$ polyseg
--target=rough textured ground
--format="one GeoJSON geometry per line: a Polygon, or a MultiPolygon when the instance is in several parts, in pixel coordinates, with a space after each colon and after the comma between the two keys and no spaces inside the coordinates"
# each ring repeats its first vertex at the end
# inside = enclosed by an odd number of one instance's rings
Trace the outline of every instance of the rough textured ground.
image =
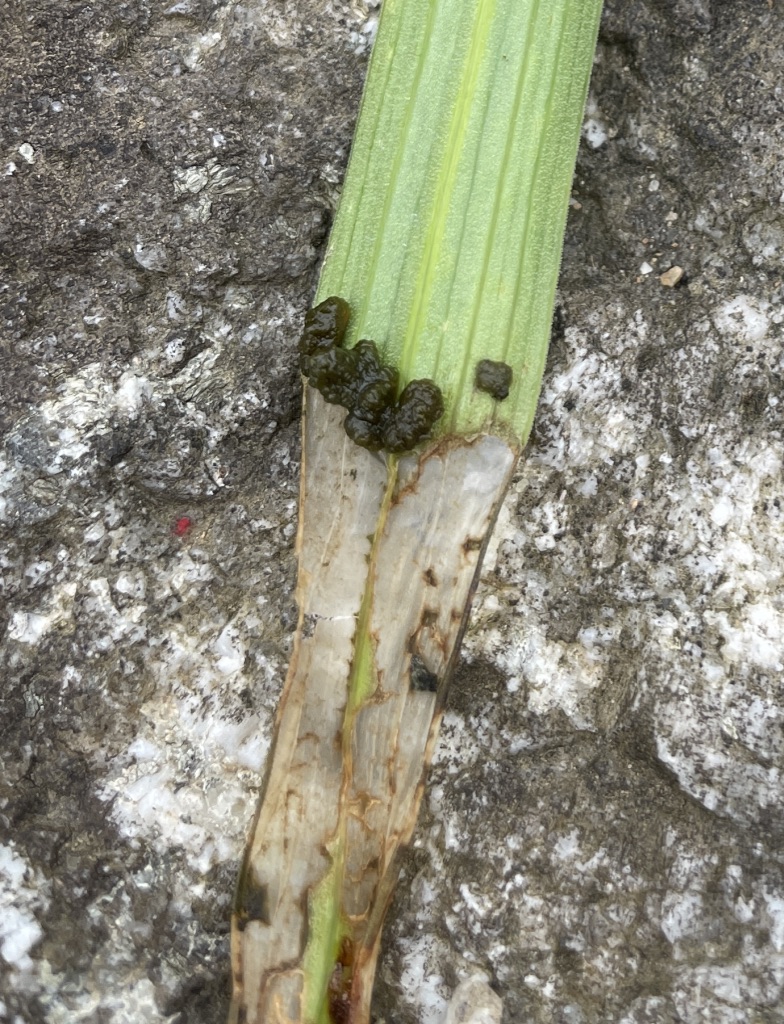
{"type": "MultiPolygon", "coordinates": [[[[312,292],[353,129],[375,12],[366,3],[190,0],[169,4],[5,0],[0,39],[0,268],[2,675],[0,710],[0,1020],[22,1024],[216,1024],[226,1011],[228,904],[287,658],[292,627],[300,382],[292,359],[299,320],[312,292]]],[[[390,915],[377,995],[378,1024],[437,1024],[459,979],[481,970],[502,997],[507,1024],[767,1024],[784,1021],[784,671],[782,472],[782,251],[784,247],[784,10],[779,0],[607,0],[574,192],[552,350],[536,432],[490,551],[415,846],[390,915]],[[673,264],[686,272],[677,289],[658,279],[673,264]]]]}

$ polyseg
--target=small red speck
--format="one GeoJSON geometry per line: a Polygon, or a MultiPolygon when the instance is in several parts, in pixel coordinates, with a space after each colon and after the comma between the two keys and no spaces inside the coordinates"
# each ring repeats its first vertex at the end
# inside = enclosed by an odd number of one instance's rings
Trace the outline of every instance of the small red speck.
{"type": "Polygon", "coordinates": [[[183,537],[191,528],[193,524],[191,518],[187,516],[182,516],[176,520],[173,530],[174,535],[178,537],[183,537]]]}

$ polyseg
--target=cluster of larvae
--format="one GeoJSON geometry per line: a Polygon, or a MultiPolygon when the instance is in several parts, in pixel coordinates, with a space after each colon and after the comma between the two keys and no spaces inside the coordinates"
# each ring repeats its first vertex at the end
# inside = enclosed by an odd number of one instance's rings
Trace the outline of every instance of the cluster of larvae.
{"type": "Polygon", "coordinates": [[[349,351],[342,347],[350,317],[350,306],[340,297],[329,297],[308,312],[299,345],[301,371],[327,402],[343,406],[348,412],[344,424],[347,435],[358,445],[371,451],[406,452],[425,440],[444,411],[441,389],[431,379],[415,380],[408,383],[398,395],[399,375],[397,370],[382,363],[375,342],[362,339],[349,351]]]}

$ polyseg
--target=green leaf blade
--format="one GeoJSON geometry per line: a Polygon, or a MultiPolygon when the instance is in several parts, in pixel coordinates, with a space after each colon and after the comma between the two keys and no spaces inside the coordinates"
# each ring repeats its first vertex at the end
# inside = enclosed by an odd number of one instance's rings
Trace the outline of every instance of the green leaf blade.
{"type": "Polygon", "coordinates": [[[472,433],[490,429],[525,441],[530,431],[546,355],[570,188],[601,5],[600,0],[438,0],[428,4],[386,0],[345,187],[319,285],[319,298],[340,293],[354,309],[348,342],[373,337],[405,380],[433,377],[445,393],[446,411],[440,432],[472,433]],[[473,388],[473,366],[482,358],[509,362],[515,378],[509,398],[500,404],[473,388]]]}

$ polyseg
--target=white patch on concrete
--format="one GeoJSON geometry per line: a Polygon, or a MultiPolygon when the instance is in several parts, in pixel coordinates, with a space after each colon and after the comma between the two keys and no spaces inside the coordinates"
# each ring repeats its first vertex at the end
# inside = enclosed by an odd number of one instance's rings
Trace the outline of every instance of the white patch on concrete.
{"type": "Polygon", "coordinates": [[[784,896],[779,893],[764,891],[763,896],[766,914],[768,918],[770,941],[773,948],[777,954],[784,954],[784,896]]]}
{"type": "MultiPolygon", "coordinates": [[[[60,478],[61,486],[82,477],[91,469],[89,460],[82,460],[90,451],[95,440],[112,429],[111,420],[126,421],[137,418],[145,402],[153,400],[153,385],[145,375],[134,370],[127,370],[116,383],[104,377],[99,362],[85,367],[62,384],[57,398],[46,401],[33,413],[30,421],[38,436],[38,445],[34,455],[38,461],[37,471],[40,477],[60,478]]],[[[23,470],[12,461],[0,456],[0,522],[8,518],[9,494],[23,470]]],[[[15,434],[25,429],[24,419],[15,430],[15,434]]]]}
{"type": "MultiPolygon", "coordinates": [[[[111,815],[124,836],[144,836],[162,850],[180,846],[193,870],[204,873],[214,864],[239,858],[255,802],[257,781],[270,743],[270,722],[240,709],[236,695],[252,683],[244,674],[245,659],[244,620],[226,623],[213,640],[209,629],[193,635],[181,627],[173,627],[164,644],[157,643],[148,656],[148,667],[160,683],[155,695],[145,707],[137,735],[125,754],[114,760],[100,795],[111,802],[111,815]]],[[[199,579],[199,570],[188,556],[182,555],[194,571],[181,574],[177,584],[180,591],[199,579]]],[[[111,622],[115,620],[110,608],[105,615],[111,622]]],[[[101,591],[106,600],[108,586],[101,591]]]]}
{"type": "Polygon", "coordinates": [[[583,122],[581,131],[583,139],[591,149],[599,149],[610,139],[610,134],[602,117],[595,97],[591,94],[588,98],[586,105],[585,118],[583,122]]]}
{"type": "Polygon", "coordinates": [[[47,596],[46,607],[39,611],[11,611],[8,627],[8,638],[27,645],[35,645],[56,626],[69,622],[73,616],[73,605],[77,590],[77,584],[72,582],[53,585],[47,596]]]}
{"type": "Polygon", "coordinates": [[[528,627],[512,640],[504,643],[499,636],[499,649],[494,652],[494,661],[518,689],[522,679],[527,683],[529,707],[542,715],[550,713],[559,707],[578,729],[590,730],[594,728],[593,691],[602,684],[605,668],[601,645],[593,643],[596,638],[586,635],[581,643],[569,644],[549,640],[542,625],[529,622],[528,627]]]}
{"type": "Polygon", "coordinates": [[[132,371],[126,371],[115,385],[102,375],[100,363],[90,364],[65,382],[59,398],[44,402],[39,409],[42,418],[51,424],[58,437],[59,443],[56,452],[56,459],[51,471],[55,472],[62,467],[65,460],[76,459],[87,450],[86,439],[94,430],[104,427],[113,412],[125,419],[135,416],[143,401],[152,397],[153,386],[147,378],[138,376],[132,371]]]}
{"type": "Polygon", "coordinates": [[[422,1024],[442,1024],[447,1005],[446,990],[443,977],[431,966],[436,959],[440,944],[434,937],[423,935],[408,943],[402,959],[404,965],[400,980],[401,994],[405,1002],[415,1010],[417,1020],[422,1024]]]}
{"type": "Polygon", "coordinates": [[[240,671],[244,665],[245,657],[245,646],[239,638],[236,627],[229,625],[219,635],[213,646],[214,653],[217,659],[215,665],[218,671],[226,675],[231,675],[240,671]]]}
{"type": "MultiPolygon", "coordinates": [[[[67,1006],[59,1000],[47,1006],[46,1024],[75,1024],[79,1021],[94,1021],[96,1013],[111,1020],[113,1024],[166,1024],[173,1019],[161,1013],[153,984],[148,978],[137,978],[132,975],[125,978],[125,984],[115,984],[108,991],[99,987],[100,999],[96,993],[83,989],[69,995],[67,1006]]],[[[133,954],[129,949],[123,951],[127,957],[133,954]]],[[[120,969],[115,965],[114,970],[116,978],[120,969]]],[[[99,983],[97,978],[93,978],[94,983],[99,983]]]]}
{"type": "Polygon", "coordinates": [[[759,342],[767,335],[771,321],[769,301],[742,294],[734,299],[721,305],[714,315],[714,321],[719,330],[725,333],[738,336],[742,340],[750,343],[759,342]]]}
{"type": "Polygon", "coordinates": [[[218,47],[222,40],[221,32],[213,31],[201,35],[194,38],[188,53],[184,56],[183,61],[187,68],[191,71],[199,71],[202,69],[204,58],[218,47]]]}
{"type": "Polygon", "coordinates": [[[579,833],[575,828],[566,835],[556,841],[553,851],[555,856],[560,860],[571,861],[577,857],[580,851],[579,842],[579,833]]]}
{"type": "Polygon", "coordinates": [[[366,17],[357,29],[352,30],[349,36],[352,51],[360,56],[371,51],[375,42],[379,29],[379,15],[374,11],[366,17]]]}
{"type": "Polygon", "coordinates": [[[444,1024],[500,1024],[502,1016],[503,1006],[501,999],[491,988],[485,975],[479,974],[460,982],[450,1000],[444,1020],[444,1024]]]}
{"type": "Polygon", "coordinates": [[[669,942],[673,944],[692,936],[697,926],[704,902],[699,892],[688,892],[668,894],[663,901],[661,924],[662,931],[669,942]]]}
{"type": "Polygon", "coordinates": [[[48,901],[45,894],[47,887],[43,879],[37,876],[25,859],[16,852],[16,847],[12,844],[0,846],[0,958],[9,968],[24,972],[32,970],[33,961],[30,955],[36,944],[43,938],[44,932],[36,917],[36,911],[46,908],[48,901]]]}

